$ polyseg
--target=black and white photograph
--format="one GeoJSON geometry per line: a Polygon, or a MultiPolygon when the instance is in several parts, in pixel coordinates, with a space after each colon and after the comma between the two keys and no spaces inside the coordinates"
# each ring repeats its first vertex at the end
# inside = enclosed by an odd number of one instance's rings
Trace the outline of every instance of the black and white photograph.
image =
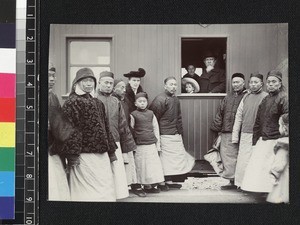
{"type": "Polygon", "coordinates": [[[169,203],[289,203],[289,119],[288,86],[288,23],[206,24],[50,24],[48,77],[48,200],[74,202],[114,202],[169,203]]]}

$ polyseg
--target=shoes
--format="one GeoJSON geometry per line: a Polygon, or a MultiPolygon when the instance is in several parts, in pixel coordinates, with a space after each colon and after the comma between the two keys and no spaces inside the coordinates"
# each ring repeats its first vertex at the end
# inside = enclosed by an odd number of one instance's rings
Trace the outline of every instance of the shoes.
{"type": "Polygon", "coordinates": [[[158,188],[153,187],[149,189],[145,188],[144,189],[145,192],[148,193],[160,193],[160,189],[158,188]]]}
{"type": "Polygon", "coordinates": [[[168,191],[169,189],[169,188],[166,184],[164,185],[158,185],[158,188],[162,191],[168,191]]]}
{"type": "Polygon", "coordinates": [[[222,186],[221,185],[221,190],[230,190],[237,189],[237,186],[233,185],[235,184],[230,183],[229,184],[222,186]]]}
{"type": "Polygon", "coordinates": [[[178,189],[179,189],[183,186],[181,184],[171,183],[166,183],[166,187],[167,185],[169,188],[178,189]]]}
{"type": "Polygon", "coordinates": [[[242,192],[240,193],[245,192],[239,187],[237,187],[237,192],[242,192]]]}
{"type": "Polygon", "coordinates": [[[131,190],[131,192],[140,197],[146,197],[146,194],[142,188],[138,188],[140,189],[135,189],[131,190]]]}

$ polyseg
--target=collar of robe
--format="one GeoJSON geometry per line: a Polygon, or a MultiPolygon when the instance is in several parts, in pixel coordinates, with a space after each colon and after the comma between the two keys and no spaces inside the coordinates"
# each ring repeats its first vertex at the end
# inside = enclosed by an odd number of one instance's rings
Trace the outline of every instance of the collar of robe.
{"type": "Polygon", "coordinates": [[[255,91],[251,91],[251,94],[257,94],[261,92],[262,90],[262,86],[261,88],[255,91]]]}
{"type": "Polygon", "coordinates": [[[274,96],[278,94],[280,91],[280,89],[272,92],[269,92],[269,94],[270,96],[274,96]]]}
{"type": "Polygon", "coordinates": [[[117,98],[118,100],[123,101],[124,101],[125,97],[122,97],[113,92],[112,95],[113,96],[117,98]]]}
{"type": "Polygon", "coordinates": [[[169,92],[170,91],[165,90],[166,95],[170,97],[174,97],[176,95],[169,92]]]}
{"type": "Polygon", "coordinates": [[[98,94],[102,95],[107,97],[111,95],[113,93],[108,93],[104,92],[99,89],[98,90],[98,94]]]}
{"type": "Polygon", "coordinates": [[[137,111],[143,112],[147,111],[147,107],[144,109],[137,108],[137,111]]]}
{"type": "Polygon", "coordinates": [[[242,87],[244,88],[238,91],[236,91],[232,92],[236,95],[239,95],[247,91],[245,87],[242,87]]]}

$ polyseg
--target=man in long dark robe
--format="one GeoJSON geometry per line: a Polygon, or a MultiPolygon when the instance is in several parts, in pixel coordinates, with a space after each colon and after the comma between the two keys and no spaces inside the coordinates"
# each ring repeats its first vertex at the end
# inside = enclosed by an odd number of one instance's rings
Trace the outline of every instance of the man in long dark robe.
{"type": "Polygon", "coordinates": [[[181,185],[172,182],[179,175],[184,176],[191,171],[193,167],[195,162],[193,157],[188,154],[185,149],[183,143],[182,135],[183,131],[180,104],[179,99],[175,95],[177,88],[177,80],[173,77],[169,77],[164,80],[164,84],[165,92],[160,94],[154,99],[149,108],[149,109],[153,111],[158,121],[160,130],[161,154],[160,155],[164,172],[166,185],[170,188],[181,188],[181,185]]]}
{"type": "Polygon", "coordinates": [[[222,134],[221,135],[220,154],[224,169],[220,174],[223,178],[230,180],[229,184],[221,187],[221,188],[225,190],[230,189],[236,189],[236,186],[234,184],[235,171],[236,167],[238,152],[238,143],[232,143],[232,135],[233,127],[237,110],[240,103],[243,97],[247,92],[245,89],[244,75],[240,73],[236,73],[232,75],[232,93],[229,93],[222,101],[218,109],[217,113],[213,122],[212,121],[211,130],[222,134]]]}

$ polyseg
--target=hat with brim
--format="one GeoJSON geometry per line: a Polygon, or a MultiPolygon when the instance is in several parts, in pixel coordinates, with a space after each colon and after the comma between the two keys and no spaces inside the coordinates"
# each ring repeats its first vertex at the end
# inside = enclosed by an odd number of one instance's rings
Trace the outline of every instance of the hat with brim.
{"type": "Polygon", "coordinates": [[[191,78],[183,78],[182,80],[182,84],[184,87],[187,83],[191,83],[193,86],[195,90],[194,89],[194,93],[195,91],[196,93],[200,91],[200,88],[198,83],[195,79],[191,78]]]}
{"type": "Polygon", "coordinates": [[[146,72],[143,68],[139,68],[138,71],[130,71],[129,73],[125,74],[124,73],[124,77],[130,78],[131,77],[136,77],[140,78],[145,76],[146,72]]]}
{"type": "Polygon", "coordinates": [[[79,70],[78,70],[76,74],[76,76],[72,83],[72,85],[73,85],[86,78],[92,78],[94,81],[96,86],[96,79],[93,72],[90,68],[83,68],[79,70]]]}
{"type": "Polygon", "coordinates": [[[206,60],[204,59],[212,57],[216,59],[217,59],[217,55],[210,51],[206,52],[203,56],[203,60],[206,60]]]}

